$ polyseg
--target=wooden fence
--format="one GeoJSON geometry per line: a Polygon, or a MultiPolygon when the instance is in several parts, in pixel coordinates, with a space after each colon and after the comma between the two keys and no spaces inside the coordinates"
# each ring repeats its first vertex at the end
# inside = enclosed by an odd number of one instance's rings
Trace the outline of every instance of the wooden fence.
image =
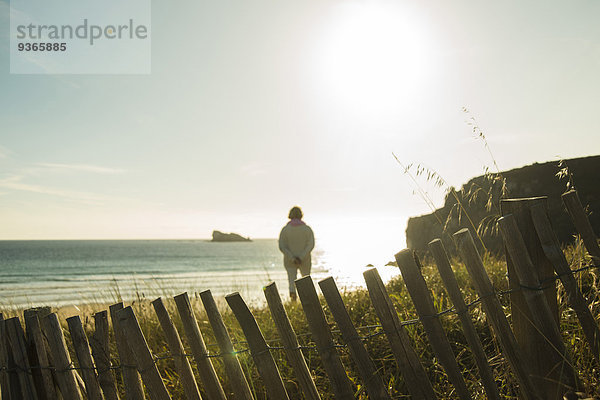
{"type": "MultiPolygon", "coordinates": [[[[568,349],[562,339],[558,324],[556,281],[561,280],[570,307],[575,311],[594,359],[599,368],[600,336],[596,320],[580,290],[548,220],[544,198],[503,200],[499,227],[504,240],[507,257],[512,328],[505,313],[469,231],[464,229],[454,233],[455,244],[479,296],[476,301],[466,304],[442,242],[438,239],[430,242],[430,249],[454,308],[437,313],[429,288],[421,273],[420,261],[411,250],[403,250],[394,256],[418,316],[417,321],[401,321],[398,314],[376,269],[369,269],[364,274],[369,296],[400,372],[410,396],[415,399],[472,398],[440,319],[444,314],[456,313],[477,366],[486,398],[501,399],[494,374],[470,315],[470,306],[480,302],[502,353],[518,385],[519,397],[525,399],[559,399],[569,391],[583,390],[568,349]],[[406,329],[410,323],[421,323],[432,349],[453,388],[453,393],[436,394],[406,329]]],[[[88,339],[79,315],[67,319],[72,345],[69,352],[57,315],[46,309],[31,309],[24,312],[25,331],[19,318],[0,319],[0,387],[3,399],[49,400],[60,399],[118,400],[119,394],[115,373],[121,373],[125,396],[129,400],[166,400],[171,398],[157,365],[158,356],[151,352],[132,307],[117,303],[109,308],[120,365],[111,365],[109,336],[109,312],[102,311],[94,315],[95,331],[88,339]],[[77,367],[71,358],[75,354],[77,367]]],[[[364,340],[353,323],[334,280],[330,278],[317,282],[341,335],[342,343],[336,343],[312,280],[308,275],[295,282],[314,346],[309,348],[300,345],[274,282],[264,288],[267,303],[283,346],[276,349],[283,350],[294,373],[294,377],[305,399],[318,400],[321,396],[352,400],[357,397],[338,351],[345,346],[357,366],[360,382],[369,399],[392,399],[364,340]],[[317,351],[333,393],[319,393],[302,351],[317,351]]],[[[174,298],[189,349],[184,349],[181,338],[161,298],[152,302],[186,399],[227,399],[220,381],[226,380],[235,400],[254,400],[254,396],[216,303],[209,290],[200,296],[219,349],[218,353],[209,353],[187,294],[183,293],[174,298]],[[218,377],[212,362],[215,356],[222,360],[226,377],[218,377]],[[197,364],[197,376],[193,371],[190,360],[197,364]]],[[[247,345],[269,400],[286,400],[289,396],[269,345],[249,308],[238,293],[226,295],[226,301],[243,330],[247,345]]],[[[600,259],[600,248],[576,192],[563,194],[564,203],[595,264],[585,268],[596,268],[600,259]]]]}

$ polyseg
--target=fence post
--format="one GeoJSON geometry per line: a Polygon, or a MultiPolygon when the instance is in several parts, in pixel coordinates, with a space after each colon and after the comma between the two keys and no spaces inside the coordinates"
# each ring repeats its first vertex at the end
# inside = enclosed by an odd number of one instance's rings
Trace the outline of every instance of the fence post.
{"type": "Polygon", "coordinates": [[[169,350],[174,359],[174,363],[178,372],[184,388],[184,392],[188,400],[200,400],[201,398],[190,364],[186,356],[184,348],[179,335],[167,311],[161,298],[160,297],[151,302],[154,308],[160,324],[165,335],[169,350]]]}
{"type": "Polygon", "coordinates": [[[5,320],[3,320],[4,330],[4,335],[3,339],[6,351],[7,363],[6,365],[9,384],[8,388],[11,390],[3,394],[7,396],[7,397],[15,400],[22,399],[23,397],[21,390],[19,381],[19,377],[17,373],[17,369],[12,352],[10,348],[10,344],[8,336],[8,328],[5,320]]]}
{"type": "Polygon", "coordinates": [[[395,255],[396,262],[401,272],[403,279],[418,315],[426,332],[433,350],[447,374],[449,380],[454,386],[460,399],[472,399],[468,390],[453,352],[450,344],[444,331],[426,283],[420,271],[420,264],[415,253],[411,250],[405,249],[395,255]]]}
{"type": "Polygon", "coordinates": [[[437,398],[430,382],[417,354],[411,345],[409,337],[397,314],[381,278],[376,269],[372,268],[363,273],[371,300],[385,333],[399,368],[404,378],[404,381],[411,395],[416,399],[425,399],[432,400],[437,398]]]}
{"type": "Polygon", "coordinates": [[[81,400],[82,398],[75,375],[72,364],[63,333],[56,314],[52,313],[41,319],[43,333],[47,340],[52,360],[56,369],[56,375],[59,387],[62,397],[66,400],[81,400]]]}
{"type": "Polygon", "coordinates": [[[390,400],[390,396],[377,370],[353,324],[344,304],[335,282],[331,276],[319,281],[319,285],[332,314],[350,351],[357,365],[360,374],[364,382],[369,398],[374,399],[390,400]]]}
{"type": "Polygon", "coordinates": [[[354,391],[338,353],[335,348],[336,347],[324,313],[318,298],[311,276],[309,275],[296,280],[295,283],[302,306],[314,341],[321,358],[325,370],[329,378],[335,398],[345,400],[354,398],[354,391]]]}
{"type": "Polygon", "coordinates": [[[253,315],[238,292],[227,295],[225,298],[229,306],[233,312],[240,325],[247,340],[250,351],[255,363],[262,378],[269,398],[280,400],[289,399],[278,369],[267,345],[263,335],[253,315]]]}
{"type": "Polygon", "coordinates": [[[71,335],[71,339],[74,347],[81,371],[81,374],[84,381],[88,400],[103,400],[100,386],[98,382],[91,355],[88,341],[79,316],[73,316],[66,319],[67,321],[71,335]]]}
{"type": "Polygon", "coordinates": [[[11,400],[11,392],[9,376],[8,371],[8,360],[7,347],[6,322],[2,313],[0,313],[0,380],[0,394],[2,400],[11,400]]]}
{"type": "MultiPolygon", "coordinates": [[[[558,324],[553,316],[544,294],[540,289],[541,285],[514,217],[509,214],[499,219],[498,223],[509,255],[522,288],[524,297],[532,318],[530,322],[543,337],[546,343],[550,345],[551,349],[548,354],[542,355],[547,364],[545,369],[547,373],[541,376],[549,382],[545,385],[546,398],[560,398],[566,391],[578,389],[577,376],[573,369],[573,364],[562,339],[558,324]]],[[[554,287],[556,281],[552,280],[552,284],[554,287]]]]}
{"type": "Polygon", "coordinates": [[[42,332],[39,317],[38,309],[29,309],[24,311],[24,317],[28,339],[30,342],[31,349],[40,368],[39,372],[40,384],[36,384],[38,391],[38,397],[42,399],[51,400],[56,400],[57,396],[50,368],[46,346],[42,332]]]}
{"type": "Polygon", "coordinates": [[[123,303],[119,302],[110,306],[109,309],[117,350],[119,357],[125,392],[125,396],[127,400],[145,400],[144,391],[140,377],[136,367],[136,361],[131,349],[127,342],[120,323],[117,314],[123,307],[123,303]]]}
{"type": "MultiPolygon", "coordinates": [[[[533,381],[536,386],[551,388],[553,385],[542,378],[548,376],[556,380],[556,373],[551,373],[554,350],[550,344],[531,322],[533,318],[524,296],[518,274],[515,268],[515,263],[504,245],[506,257],[509,288],[512,290],[510,297],[512,328],[516,339],[520,346],[523,357],[531,372],[533,381]]],[[[514,216],[540,281],[549,281],[554,278],[554,269],[543,252],[531,218],[530,210],[532,206],[540,204],[543,208],[547,210],[547,197],[535,197],[520,199],[503,199],[500,203],[501,212],[502,216],[510,214],[514,216]]],[[[558,309],[556,285],[553,280],[544,291],[552,315],[558,326],[558,309]]],[[[549,390],[554,397],[558,391],[556,386],[553,391],[549,390]]]]}
{"type": "Polygon", "coordinates": [[[17,370],[10,346],[6,321],[4,321],[5,327],[5,336],[3,339],[5,343],[6,348],[7,364],[7,368],[10,392],[5,393],[5,395],[12,399],[18,400],[23,398],[20,386],[17,370]]]}
{"type": "Polygon", "coordinates": [[[461,323],[466,340],[477,364],[485,391],[488,399],[500,399],[500,395],[495,381],[492,369],[489,363],[484,349],[471,318],[448,258],[444,245],[440,239],[436,239],[430,242],[428,246],[433,255],[437,268],[461,323]]]}
{"type": "Polygon", "coordinates": [[[600,332],[594,317],[589,308],[586,300],[580,290],[554,232],[544,209],[538,205],[531,208],[531,215],[543,249],[545,254],[552,264],[567,293],[567,303],[575,310],[593,355],[600,366],[600,332]]]}
{"type": "Polygon", "coordinates": [[[97,368],[98,376],[98,381],[101,387],[105,400],[119,400],[118,392],[115,379],[112,373],[109,345],[109,332],[108,315],[107,311],[100,311],[94,315],[95,329],[90,339],[90,344],[94,360],[97,368]]]}
{"type": "Polygon", "coordinates": [[[171,399],[156,365],[153,357],[134,312],[130,305],[118,311],[116,315],[120,323],[127,342],[131,349],[149,396],[153,400],[169,400],[171,399]]]}
{"type": "Polygon", "coordinates": [[[577,230],[581,236],[585,246],[591,256],[595,258],[595,264],[600,263],[600,247],[596,236],[591,225],[579,198],[577,191],[572,190],[562,194],[562,198],[565,205],[577,230]]]}
{"type": "Polygon", "coordinates": [[[38,311],[34,308],[30,308],[23,311],[23,318],[25,326],[25,331],[24,342],[29,364],[32,366],[30,373],[34,383],[34,387],[39,400],[45,400],[46,398],[44,384],[42,376],[42,368],[37,368],[41,365],[38,359],[37,351],[32,336],[29,332],[29,328],[31,317],[38,311]]]}
{"type": "Polygon", "coordinates": [[[217,342],[219,346],[227,376],[228,376],[230,385],[236,400],[254,400],[251,391],[233,347],[233,345],[215,301],[210,290],[207,290],[200,293],[201,299],[206,312],[217,342]]]}
{"type": "Polygon", "coordinates": [[[275,282],[273,282],[264,287],[264,293],[272,316],[284,346],[287,357],[295,372],[300,386],[305,398],[311,400],[320,400],[320,396],[301,350],[295,333],[283,305],[275,282]]]}
{"type": "Polygon", "coordinates": [[[187,293],[183,293],[174,297],[175,302],[181,319],[183,324],[183,327],[197,365],[200,378],[204,385],[208,398],[212,400],[226,400],[225,395],[207,351],[204,341],[190,303],[187,293]]]}
{"type": "Polygon", "coordinates": [[[542,399],[538,395],[535,387],[532,383],[528,369],[516,340],[505,315],[503,309],[477,250],[468,229],[464,228],[454,234],[461,257],[464,263],[477,291],[483,307],[502,349],[504,355],[508,361],[516,377],[521,395],[523,399],[542,399]]]}
{"type": "Polygon", "coordinates": [[[37,395],[32,375],[30,374],[31,370],[28,359],[23,330],[20,321],[18,317],[14,317],[6,320],[6,327],[8,339],[16,367],[22,394],[24,400],[37,400],[37,395]]]}

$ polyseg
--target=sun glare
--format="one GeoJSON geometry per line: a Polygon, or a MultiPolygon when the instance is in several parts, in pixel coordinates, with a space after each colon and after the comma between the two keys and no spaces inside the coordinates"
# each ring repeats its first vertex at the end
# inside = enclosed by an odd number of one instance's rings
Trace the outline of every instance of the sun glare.
{"type": "Polygon", "coordinates": [[[364,285],[363,273],[370,265],[378,268],[381,276],[386,281],[391,277],[398,274],[397,268],[385,266],[394,259],[394,254],[405,247],[404,233],[399,228],[399,221],[405,217],[389,218],[360,217],[324,220],[313,224],[316,236],[316,245],[314,260],[315,267],[324,266],[330,274],[337,277],[343,285],[364,285]]]}
{"type": "Polygon", "coordinates": [[[432,47],[430,35],[411,9],[407,11],[392,3],[347,3],[337,9],[319,47],[317,69],[320,85],[328,100],[366,117],[374,117],[390,111],[397,112],[398,107],[404,107],[414,101],[423,87],[428,83],[433,63],[431,59],[432,47]]]}

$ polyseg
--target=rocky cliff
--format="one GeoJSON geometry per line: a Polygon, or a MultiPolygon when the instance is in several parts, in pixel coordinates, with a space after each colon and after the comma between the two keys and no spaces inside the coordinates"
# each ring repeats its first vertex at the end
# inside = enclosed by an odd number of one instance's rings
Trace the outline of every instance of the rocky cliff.
{"type": "Polygon", "coordinates": [[[563,205],[560,195],[566,191],[569,185],[574,186],[578,191],[582,203],[590,212],[590,220],[596,233],[600,235],[600,156],[564,160],[560,166],[558,161],[535,164],[503,172],[495,176],[480,176],[472,179],[459,190],[447,194],[444,206],[433,213],[408,219],[406,233],[407,247],[419,251],[426,251],[429,241],[441,237],[449,248],[453,247],[449,236],[461,228],[478,229],[487,248],[491,250],[500,250],[502,245],[501,238],[493,232],[494,218],[499,212],[499,202],[502,195],[501,184],[505,181],[506,193],[504,197],[513,198],[547,196],[549,217],[560,241],[564,243],[572,241],[575,230],[563,205]],[[565,175],[561,178],[556,175],[561,169],[565,175]],[[487,203],[491,197],[491,209],[487,203]],[[474,226],[469,221],[469,216],[474,226]]]}

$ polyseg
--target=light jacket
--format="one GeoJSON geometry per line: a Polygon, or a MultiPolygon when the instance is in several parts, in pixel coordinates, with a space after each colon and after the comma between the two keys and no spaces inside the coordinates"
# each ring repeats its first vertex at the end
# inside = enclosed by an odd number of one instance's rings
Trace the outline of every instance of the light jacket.
{"type": "Polygon", "coordinates": [[[299,257],[301,260],[301,266],[306,267],[311,267],[311,254],[310,254],[314,247],[314,235],[312,230],[309,226],[304,224],[295,226],[288,223],[281,231],[279,238],[279,248],[284,256],[284,267],[289,268],[300,267],[300,265],[294,264],[293,261],[295,257],[299,257]]]}

